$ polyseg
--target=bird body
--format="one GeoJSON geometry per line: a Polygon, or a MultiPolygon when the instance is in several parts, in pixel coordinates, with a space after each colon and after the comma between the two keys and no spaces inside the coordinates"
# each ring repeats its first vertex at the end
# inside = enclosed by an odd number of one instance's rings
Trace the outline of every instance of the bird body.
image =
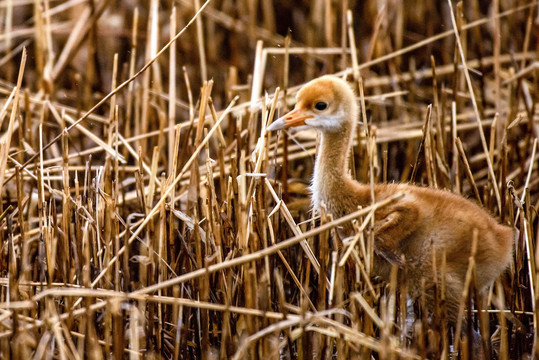
{"type": "MultiPolygon", "coordinates": [[[[478,240],[475,257],[477,278],[476,283],[480,291],[490,284],[507,268],[512,256],[513,232],[511,228],[500,224],[486,211],[476,204],[449,191],[406,184],[374,184],[374,201],[380,201],[400,192],[403,197],[391,204],[376,211],[374,227],[375,237],[375,251],[374,274],[388,279],[392,264],[401,265],[398,260],[403,259],[409,279],[410,292],[413,297],[420,294],[421,276],[428,282],[440,281],[434,278],[432,263],[432,249],[439,267],[444,253],[446,258],[446,302],[450,310],[449,318],[457,316],[458,303],[461,296],[475,232],[478,240]]],[[[341,217],[373,203],[371,185],[362,184],[351,178],[348,171],[348,157],[356,123],[358,119],[358,105],[353,91],[345,81],[333,76],[324,76],[308,83],[298,92],[296,106],[291,112],[278,119],[268,127],[269,131],[290,127],[305,126],[317,129],[321,136],[311,185],[313,210],[318,212],[322,204],[334,218],[341,217]]],[[[354,229],[349,225],[343,229],[349,234],[354,229]]]]}

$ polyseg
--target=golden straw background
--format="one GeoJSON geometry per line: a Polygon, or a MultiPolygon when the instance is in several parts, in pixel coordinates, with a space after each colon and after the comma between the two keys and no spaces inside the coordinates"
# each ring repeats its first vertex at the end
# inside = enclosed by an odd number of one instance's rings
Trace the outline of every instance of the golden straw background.
{"type": "Polygon", "coordinates": [[[446,189],[477,201],[505,224],[515,227],[517,235],[512,266],[486,293],[475,292],[472,270],[460,304],[468,325],[464,332],[480,331],[488,359],[528,359],[539,356],[537,339],[539,204],[539,1],[515,0],[424,1],[285,0],[0,0],[0,359],[160,359],[474,359],[470,343],[447,329],[443,290],[438,288],[434,314],[427,314],[424,296],[412,305],[407,299],[407,280],[406,271],[395,268],[389,283],[382,283],[371,270],[371,248],[374,237],[370,224],[375,209],[388,204],[392,198],[339,219],[310,213],[309,188],[318,138],[314,131],[266,133],[267,125],[293,107],[296,91],[307,81],[327,73],[346,77],[355,89],[368,121],[358,127],[349,171],[361,182],[408,182],[446,189]],[[338,236],[337,226],[353,219],[358,235],[344,239],[338,236]]]}

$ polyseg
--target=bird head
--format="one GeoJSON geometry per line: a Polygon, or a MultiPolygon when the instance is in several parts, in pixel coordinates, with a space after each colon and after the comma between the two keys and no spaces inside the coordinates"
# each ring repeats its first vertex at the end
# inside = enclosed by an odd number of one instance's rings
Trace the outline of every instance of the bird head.
{"type": "Polygon", "coordinates": [[[358,112],[358,108],[354,93],[346,81],[334,76],[323,76],[308,83],[299,91],[296,98],[297,102],[293,110],[276,120],[268,127],[268,131],[271,131],[302,126],[316,129],[322,132],[338,132],[352,130],[354,123],[357,119],[358,112]]]}

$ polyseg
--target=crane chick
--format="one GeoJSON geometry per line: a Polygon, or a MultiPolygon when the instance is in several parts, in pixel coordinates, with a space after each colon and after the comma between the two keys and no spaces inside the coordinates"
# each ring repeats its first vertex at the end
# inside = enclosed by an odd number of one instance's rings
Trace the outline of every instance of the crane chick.
{"type": "MultiPolygon", "coordinates": [[[[483,290],[505,271],[512,257],[513,233],[512,229],[499,223],[486,211],[476,204],[458,195],[442,190],[405,184],[375,184],[374,189],[375,200],[379,201],[398,193],[405,194],[397,201],[375,212],[375,252],[374,273],[388,280],[392,262],[396,263],[403,257],[407,270],[410,295],[415,298],[421,294],[420,285],[422,276],[427,282],[441,281],[433,278],[431,245],[436,255],[436,262],[441,265],[442,253],[446,255],[446,301],[450,323],[455,324],[470,256],[474,230],[478,235],[477,250],[475,255],[478,290],[483,290]]],[[[313,211],[318,211],[322,203],[333,217],[337,218],[372,204],[370,185],[359,183],[350,177],[347,170],[350,148],[359,114],[359,110],[355,94],[345,80],[332,76],[323,76],[306,84],[297,94],[297,102],[294,109],[271,124],[268,131],[301,126],[317,129],[320,139],[311,187],[313,211]]],[[[344,230],[350,233],[353,227],[347,226],[344,230]]]]}

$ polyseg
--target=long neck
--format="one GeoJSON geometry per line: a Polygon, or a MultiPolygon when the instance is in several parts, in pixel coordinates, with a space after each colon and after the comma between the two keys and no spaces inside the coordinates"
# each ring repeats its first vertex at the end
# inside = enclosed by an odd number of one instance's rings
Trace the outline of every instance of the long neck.
{"type": "Polygon", "coordinates": [[[328,180],[332,180],[336,178],[341,178],[346,173],[348,166],[351,138],[351,134],[343,132],[333,133],[323,132],[325,133],[321,133],[321,139],[315,167],[315,177],[319,179],[325,178],[328,180]]]}
{"type": "Polygon", "coordinates": [[[315,211],[318,211],[322,202],[327,205],[330,200],[335,197],[332,193],[341,190],[344,183],[344,178],[347,172],[350,148],[351,143],[355,127],[351,124],[345,127],[340,131],[336,132],[321,132],[321,140],[315,165],[313,177],[312,190],[312,204],[315,211]]]}

